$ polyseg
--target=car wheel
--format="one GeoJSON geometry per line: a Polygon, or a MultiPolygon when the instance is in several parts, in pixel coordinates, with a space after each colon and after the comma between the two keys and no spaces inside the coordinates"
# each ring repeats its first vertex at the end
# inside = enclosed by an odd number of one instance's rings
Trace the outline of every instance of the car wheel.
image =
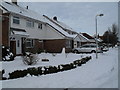
{"type": "Polygon", "coordinates": [[[96,53],[96,51],[94,50],[92,50],[91,53],[96,53]]]}
{"type": "Polygon", "coordinates": [[[78,53],[78,50],[74,50],[74,53],[78,53]]]}

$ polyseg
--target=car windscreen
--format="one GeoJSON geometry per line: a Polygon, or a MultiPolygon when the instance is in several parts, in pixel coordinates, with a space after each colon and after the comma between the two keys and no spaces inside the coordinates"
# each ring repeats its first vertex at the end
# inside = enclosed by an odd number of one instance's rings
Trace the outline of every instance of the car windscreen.
{"type": "Polygon", "coordinates": [[[95,45],[83,45],[82,48],[95,48],[97,46],[95,45]]]}
{"type": "Polygon", "coordinates": [[[91,48],[95,48],[97,46],[95,45],[91,45],[91,48]]]}
{"type": "Polygon", "coordinates": [[[82,48],[89,48],[91,46],[87,45],[83,45],[85,46],[82,46],[82,48]]]}

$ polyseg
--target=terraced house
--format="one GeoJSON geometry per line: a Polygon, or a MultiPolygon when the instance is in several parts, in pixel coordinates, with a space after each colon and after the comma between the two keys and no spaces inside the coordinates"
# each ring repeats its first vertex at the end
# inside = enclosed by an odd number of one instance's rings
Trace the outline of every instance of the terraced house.
{"type": "Polygon", "coordinates": [[[45,15],[41,15],[31,10],[30,10],[28,6],[26,8],[19,6],[16,0],[13,2],[8,2],[2,1],[2,3],[0,5],[0,9],[2,13],[1,18],[2,16],[2,45],[9,46],[12,52],[16,55],[20,55],[25,52],[28,51],[34,53],[40,52],[44,50],[47,52],[61,52],[62,50],[62,48],[66,48],[66,52],[70,52],[73,47],[73,39],[77,33],[74,30],[58,20],[57,17],[51,18],[45,15]]]}

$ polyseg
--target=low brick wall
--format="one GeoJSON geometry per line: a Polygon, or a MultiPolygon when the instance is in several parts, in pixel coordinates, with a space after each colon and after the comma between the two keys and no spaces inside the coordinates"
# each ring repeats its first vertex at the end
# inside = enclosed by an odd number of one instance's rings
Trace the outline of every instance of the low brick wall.
{"type": "Polygon", "coordinates": [[[43,50],[43,43],[41,41],[40,43],[38,39],[35,39],[34,42],[34,47],[30,48],[25,48],[26,53],[27,52],[36,53],[41,53],[43,50]]]}

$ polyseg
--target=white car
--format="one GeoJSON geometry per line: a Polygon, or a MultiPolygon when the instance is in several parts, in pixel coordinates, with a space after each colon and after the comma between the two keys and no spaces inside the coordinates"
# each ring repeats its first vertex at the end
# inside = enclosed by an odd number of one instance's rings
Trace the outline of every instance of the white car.
{"type": "Polygon", "coordinates": [[[86,44],[77,48],[74,48],[73,51],[75,53],[96,53],[96,50],[97,50],[98,53],[102,53],[102,51],[100,47],[99,47],[96,49],[96,44],[86,44]]]}
{"type": "Polygon", "coordinates": [[[101,48],[103,52],[106,52],[110,49],[107,47],[101,47],[101,48]]]}

